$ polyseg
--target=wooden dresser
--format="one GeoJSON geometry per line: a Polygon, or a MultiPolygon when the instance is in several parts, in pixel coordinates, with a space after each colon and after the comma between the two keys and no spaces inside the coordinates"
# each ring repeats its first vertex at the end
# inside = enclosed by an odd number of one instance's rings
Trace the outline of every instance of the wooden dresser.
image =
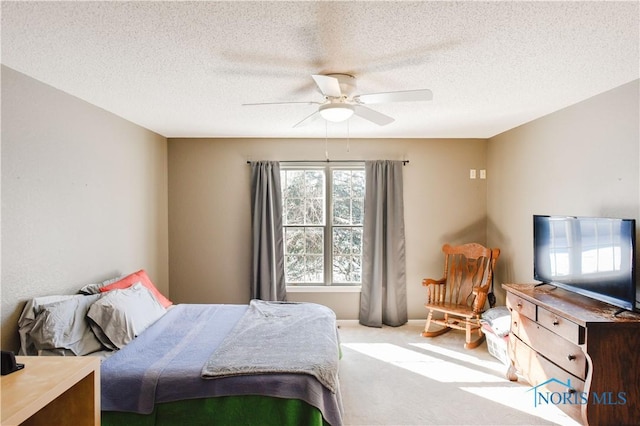
{"type": "Polygon", "coordinates": [[[532,386],[532,404],[554,404],[582,424],[597,425],[640,425],[640,314],[625,311],[616,315],[618,308],[550,285],[518,284],[504,284],[507,305],[511,312],[511,330],[509,342],[509,354],[512,364],[509,375],[514,375],[514,370],[523,375],[532,386]]]}

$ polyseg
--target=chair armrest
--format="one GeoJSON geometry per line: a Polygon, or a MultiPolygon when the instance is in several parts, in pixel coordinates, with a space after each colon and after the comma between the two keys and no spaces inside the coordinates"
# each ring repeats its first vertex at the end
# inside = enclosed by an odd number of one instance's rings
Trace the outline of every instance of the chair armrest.
{"type": "Polygon", "coordinates": [[[436,303],[441,303],[445,301],[446,293],[446,278],[442,278],[438,280],[427,278],[422,281],[423,286],[427,287],[427,293],[426,302],[427,304],[436,303]]]}
{"type": "Polygon", "coordinates": [[[489,287],[488,285],[483,287],[477,287],[472,290],[472,293],[474,296],[472,307],[474,313],[479,313],[484,311],[484,306],[486,302],[489,287]]]}
{"type": "Polygon", "coordinates": [[[429,278],[425,278],[424,280],[423,278],[422,285],[424,286],[428,286],[434,284],[439,284],[437,285],[445,284],[446,282],[446,278],[442,278],[437,280],[429,278]]]}

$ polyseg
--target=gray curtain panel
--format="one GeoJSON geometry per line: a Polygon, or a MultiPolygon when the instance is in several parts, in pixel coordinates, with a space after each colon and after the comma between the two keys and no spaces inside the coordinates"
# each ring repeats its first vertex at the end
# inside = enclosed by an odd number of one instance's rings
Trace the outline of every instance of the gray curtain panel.
{"type": "Polygon", "coordinates": [[[361,324],[373,327],[380,327],[384,324],[391,326],[399,326],[407,322],[406,275],[403,195],[402,161],[381,161],[365,161],[366,179],[365,210],[363,244],[363,278],[359,318],[361,324]]]}
{"type": "Polygon", "coordinates": [[[286,301],[286,287],[284,275],[283,221],[282,216],[282,199],[279,163],[274,161],[251,162],[252,237],[252,256],[251,299],[259,299],[269,301],[286,301]]]}

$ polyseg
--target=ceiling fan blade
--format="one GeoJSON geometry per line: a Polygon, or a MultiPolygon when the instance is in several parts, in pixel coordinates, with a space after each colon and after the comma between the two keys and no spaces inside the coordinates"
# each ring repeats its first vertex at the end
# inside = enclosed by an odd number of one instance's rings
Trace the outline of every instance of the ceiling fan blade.
{"type": "Polygon", "coordinates": [[[389,124],[395,121],[393,118],[381,113],[368,108],[361,105],[353,105],[354,109],[354,114],[381,126],[389,124]]]}
{"type": "Polygon", "coordinates": [[[276,105],[297,104],[304,104],[308,105],[317,104],[321,104],[321,102],[309,101],[302,101],[298,102],[274,102],[252,103],[245,103],[241,105],[244,106],[250,106],[269,105],[276,105]]]}
{"type": "Polygon", "coordinates": [[[419,90],[400,91],[376,93],[359,95],[354,97],[354,101],[364,104],[374,104],[392,102],[417,101],[429,101],[433,99],[433,94],[431,90],[427,89],[417,89],[419,90]]]}
{"type": "Polygon", "coordinates": [[[294,128],[298,127],[302,127],[307,125],[314,121],[320,117],[319,111],[316,111],[311,114],[293,126],[294,128]]]}
{"type": "Polygon", "coordinates": [[[312,76],[318,87],[321,93],[326,96],[333,97],[341,97],[342,93],[338,79],[334,77],[323,75],[312,75],[312,76]]]}

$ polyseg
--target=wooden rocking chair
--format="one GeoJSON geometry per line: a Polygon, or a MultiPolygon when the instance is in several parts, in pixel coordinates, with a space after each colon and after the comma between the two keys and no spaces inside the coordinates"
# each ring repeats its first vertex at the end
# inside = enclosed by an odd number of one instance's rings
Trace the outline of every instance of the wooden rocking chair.
{"type": "Polygon", "coordinates": [[[470,243],[459,246],[444,245],[442,249],[445,255],[444,277],[438,280],[427,278],[423,280],[422,284],[427,287],[427,297],[425,306],[429,311],[423,335],[425,337],[434,337],[455,329],[466,331],[466,341],[464,348],[473,349],[483,342],[485,337],[481,330],[480,316],[484,310],[492,278],[493,270],[500,253],[500,249],[490,249],[476,243],[470,243]],[[429,331],[432,323],[445,327],[434,331],[429,331]],[[433,318],[434,311],[444,314],[444,319],[433,318]],[[472,334],[477,332],[480,336],[472,341],[472,334]]]}

